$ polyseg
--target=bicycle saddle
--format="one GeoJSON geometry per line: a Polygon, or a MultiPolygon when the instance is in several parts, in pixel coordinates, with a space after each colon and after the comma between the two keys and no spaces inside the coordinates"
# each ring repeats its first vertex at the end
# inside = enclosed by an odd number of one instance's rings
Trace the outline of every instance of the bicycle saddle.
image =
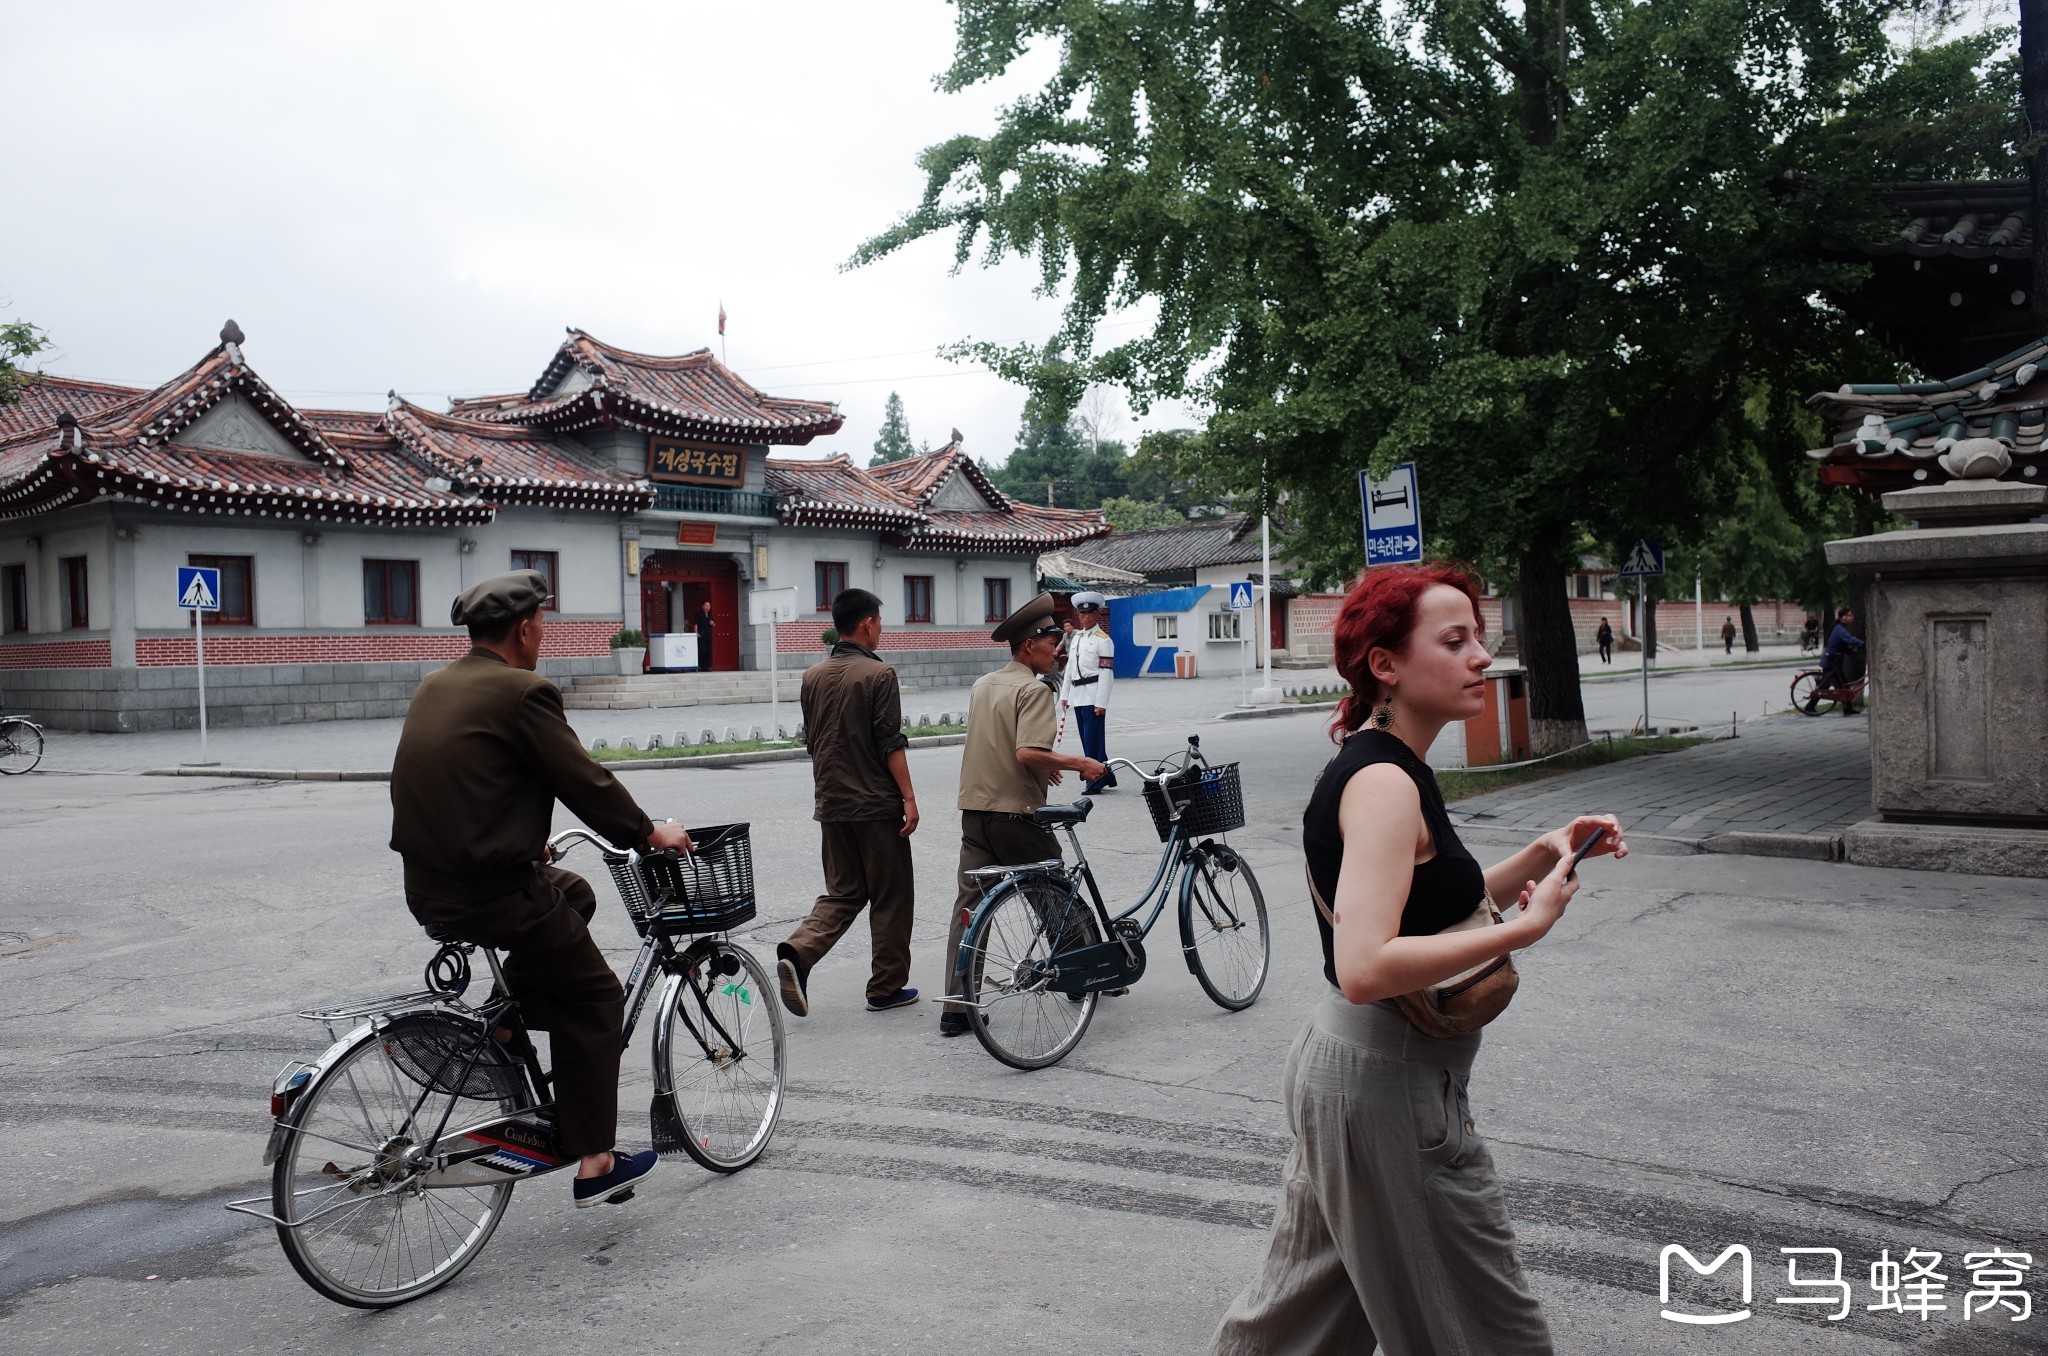
{"type": "Polygon", "coordinates": [[[1042,825],[1077,825],[1086,820],[1096,803],[1090,799],[1083,799],[1068,805],[1047,805],[1034,810],[1032,816],[1035,822],[1042,825]]]}
{"type": "Polygon", "coordinates": [[[452,926],[430,924],[423,926],[423,930],[429,939],[444,944],[457,943],[465,941],[452,926]]]}

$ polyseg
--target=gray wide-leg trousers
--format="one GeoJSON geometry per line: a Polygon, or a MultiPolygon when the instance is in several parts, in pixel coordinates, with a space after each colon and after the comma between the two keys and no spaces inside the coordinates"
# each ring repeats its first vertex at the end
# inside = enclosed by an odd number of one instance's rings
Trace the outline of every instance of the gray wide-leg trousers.
{"type": "Polygon", "coordinates": [[[1294,1353],[1368,1353],[1377,1347],[1391,1356],[1550,1356],[1549,1330],[1515,1256],[1513,1235],[1490,1154],[1472,1124],[1466,1086],[1480,1036],[1438,1041],[1418,1033],[1392,1003],[1353,1005],[1333,990],[1297,1039],[1288,1058],[1283,1093],[1296,1143],[1287,1161],[1283,1192],[1264,1268],[1226,1313],[1211,1349],[1215,1356],[1281,1356],[1294,1353]]]}

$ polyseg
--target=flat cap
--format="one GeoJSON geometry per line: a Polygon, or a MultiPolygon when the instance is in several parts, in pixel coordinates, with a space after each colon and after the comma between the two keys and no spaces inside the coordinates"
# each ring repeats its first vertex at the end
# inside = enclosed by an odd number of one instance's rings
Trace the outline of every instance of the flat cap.
{"type": "Polygon", "coordinates": [[[1044,591],[1011,613],[992,633],[993,640],[999,643],[1009,643],[1044,630],[1057,631],[1058,627],[1050,622],[1055,610],[1055,601],[1051,593],[1044,591]]]}
{"type": "Polygon", "coordinates": [[[1071,604],[1075,609],[1092,608],[1100,609],[1106,607],[1107,599],[1102,593],[1091,591],[1082,591],[1071,595],[1071,604]]]}
{"type": "Polygon", "coordinates": [[[546,577],[538,570],[518,570],[483,580],[458,595],[451,606],[451,622],[459,626],[491,625],[533,611],[552,597],[546,577]]]}

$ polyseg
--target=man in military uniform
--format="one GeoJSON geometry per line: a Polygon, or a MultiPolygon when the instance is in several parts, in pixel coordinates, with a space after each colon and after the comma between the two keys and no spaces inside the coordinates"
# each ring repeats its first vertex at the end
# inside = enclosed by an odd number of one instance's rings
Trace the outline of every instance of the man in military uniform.
{"type": "MultiPolygon", "coordinates": [[[[1106,719],[1114,677],[1114,645],[1104,628],[1106,599],[1098,592],[1078,592],[1071,599],[1079,623],[1068,643],[1061,700],[1064,708],[1072,710],[1084,755],[1106,766],[1106,719]]],[[[1101,779],[1084,785],[1083,794],[1093,795],[1118,785],[1112,770],[1101,779]]]]}
{"type": "Polygon", "coordinates": [[[785,1007],[796,1016],[808,1016],[807,978],[864,909],[870,909],[871,967],[866,1007],[876,1013],[916,1003],[919,990],[904,986],[910,972],[914,901],[914,874],[910,840],[920,820],[909,772],[896,671],[874,653],[882,631],[880,598],[865,589],[843,590],[832,602],[832,620],[839,637],[828,659],[803,671],[800,701],[814,784],[814,817],[820,824],[825,892],[792,934],[777,946],[779,989],[785,1007]]]}
{"type": "MultiPolygon", "coordinates": [[[[959,890],[944,953],[946,996],[958,997],[962,985],[955,969],[965,914],[978,902],[982,889],[964,873],[987,866],[1023,864],[1061,855],[1052,831],[1033,822],[1030,814],[1045,803],[1047,786],[1059,783],[1063,770],[1072,770],[1087,778],[1100,779],[1107,770],[1095,759],[1054,752],[1057,725],[1053,694],[1038,678],[1053,671],[1061,628],[1053,622],[1054,600],[1044,592],[1008,616],[992,633],[995,640],[1010,645],[1011,662],[975,682],[970,698],[957,808],[962,812],[959,890]]],[[[968,1032],[967,1010],[950,1004],[941,1015],[940,1035],[955,1036],[968,1032]]]]}
{"type": "Polygon", "coordinates": [[[392,770],[393,849],[402,855],[407,905],[420,924],[507,952],[504,967],[527,1025],[550,1032],[559,1148],[580,1161],[572,1193],[579,1208],[622,1198],[656,1166],[654,1152],[614,1153],[623,991],[587,929],[597,901],[585,880],[542,862],[557,799],[609,842],[646,850],[691,849],[690,837],[679,824],[654,825],[612,775],[588,755],[564,717],[560,691],[535,672],[542,642],[541,606],[550,596],[545,576],[527,569],[484,580],[454,599],[451,621],[470,628],[471,652],[422,681],[410,705],[392,770]]]}

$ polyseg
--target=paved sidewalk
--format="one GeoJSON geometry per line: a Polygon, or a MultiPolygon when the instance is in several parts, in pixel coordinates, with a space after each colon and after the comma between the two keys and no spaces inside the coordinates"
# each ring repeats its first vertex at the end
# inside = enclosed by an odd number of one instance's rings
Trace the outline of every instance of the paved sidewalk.
{"type": "Polygon", "coordinates": [[[1755,719],[1740,726],[1740,735],[1673,754],[1645,756],[1463,800],[1450,807],[1455,819],[1476,828],[1547,829],[1579,812],[1613,812],[1633,834],[1680,839],[1703,845],[1720,835],[1743,835],[1719,847],[1748,851],[1777,849],[1791,855],[1818,855],[1851,824],[1872,814],[1869,731],[1865,718],[1790,716],[1755,719]],[[1781,836],[1795,841],[1775,844],[1752,835],[1781,836]]]}

